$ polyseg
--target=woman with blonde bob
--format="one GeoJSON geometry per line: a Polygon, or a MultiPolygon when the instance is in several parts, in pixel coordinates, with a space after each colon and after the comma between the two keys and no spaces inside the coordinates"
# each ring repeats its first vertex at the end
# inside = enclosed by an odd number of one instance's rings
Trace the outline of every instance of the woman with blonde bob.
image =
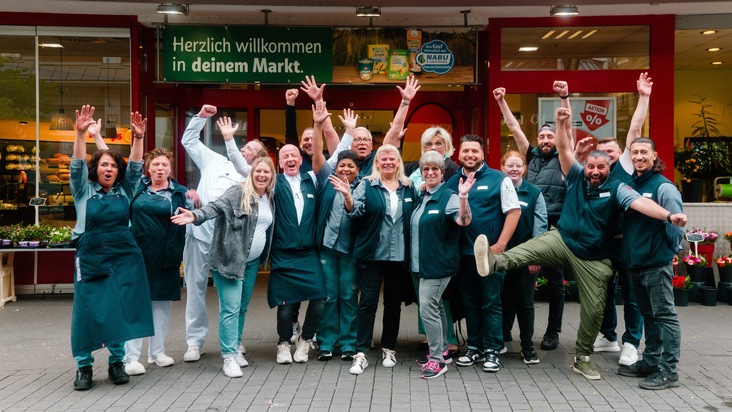
{"type": "MultiPolygon", "coordinates": [[[[421,137],[421,155],[433,150],[443,156],[444,162],[444,170],[443,179],[446,183],[458,170],[459,166],[451,160],[454,150],[451,134],[445,129],[439,126],[432,126],[424,131],[421,137]]],[[[424,182],[420,168],[419,161],[414,161],[405,165],[405,173],[412,181],[416,191],[419,193],[423,187],[424,182]]]]}
{"type": "Polygon", "coordinates": [[[260,263],[264,264],[267,260],[272,237],[272,226],[275,207],[273,188],[275,183],[275,169],[272,160],[268,157],[256,159],[252,165],[250,176],[246,181],[231,187],[216,200],[197,210],[191,211],[179,208],[179,214],[171,218],[172,222],[182,225],[192,223],[199,225],[209,219],[215,218],[214,234],[209,256],[212,276],[218,293],[220,306],[219,315],[219,336],[221,352],[224,359],[223,373],[230,378],[242,376],[241,367],[248,366],[248,362],[238,350],[244,326],[246,310],[252,294],[260,263]]]}
{"type": "Polygon", "coordinates": [[[402,295],[402,291],[411,289],[409,274],[407,270],[410,216],[416,199],[411,182],[404,173],[403,164],[398,149],[391,144],[384,144],[376,151],[373,170],[356,188],[352,196],[348,187],[335,188],[343,193],[345,207],[356,229],[354,242],[353,257],[356,264],[360,294],[356,351],[350,370],[351,374],[361,374],[368,365],[366,354],[370,348],[382,279],[384,283],[384,307],[382,341],[382,366],[390,368],[396,365],[395,347],[399,329],[402,295]]]}

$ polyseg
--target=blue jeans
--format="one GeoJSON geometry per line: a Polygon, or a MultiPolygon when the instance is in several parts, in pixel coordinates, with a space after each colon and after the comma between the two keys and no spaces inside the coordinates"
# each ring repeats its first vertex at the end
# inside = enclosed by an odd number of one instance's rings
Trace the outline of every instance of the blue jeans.
{"type": "Polygon", "coordinates": [[[498,272],[486,277],[480,277],[477,272],[475,257],[471,255],[462,255],[458,275],[458,284],[463,300],[468,336],[467,340],[469,348],[499,351],[503,348],[502,311],[501,294],[505,273],[498,272]]]}
{"type": "Polygon", "coordinates": [[[229,357],[237,354],[244,326],[247,308],[251,298],[258,272],[259,258],[247,262],[243,280],[229,279],[222,276],[215,270],[210,270],[219,296],[219,340],[222,357],[229,357]]]}
{"type": "Polygon", "coordinates": [[[678,316],[674,304],[672,284],[673,269],[671,262],[670,264],[643,270],[628,269],[629,275],[633,282],[634,290],[640,311],[643,316],[645,323],[646,344],[642,361],[649,367],[676,374],[680,351],[681,331],[678,316]]]}
{"type": "Polygon", "coordinates": [[[620,286],[624,301],[623,308],[625,327],[625,331],[622,337],[622,342],[631,344],[637,348],[639,347],[643,331],[643,318],[640,313],[633,289],[632,283],[629,278],[627,270],[624,267],[613,262],[613,266],[616,276],[612,277],[608,284],[607,296],[602,325],[600,331],[606,339],[612,342],[617,341],[617,315],[615,301],[615,296],[617,292],[617,286],[620,286]]]}
{"type": "Polygon", "coordinates": [[[355,352],[356,346],[358,302],[358,284],[356,278],[356,268],[352,261],[352,255],[340,252],[324,247],[320,253],[320,259],[325,277],[326,295],[319,329],[317,334],[320,350],[324,352],[332,352],[337,341],[342,352],[355,352]]]}
{"type": "MultiPolygon", "coordinates": [[[[111,365],[117,362],[122,362],[125,354],[124,342],[113,344],[106,346],[110,353],[108,360],[108,364],[111,365]]],[[[91,352],[89,352],[82,355],[75,357],[77,368],[81,368],[87,366],[93,366],[94,358],[91,352]]]]}

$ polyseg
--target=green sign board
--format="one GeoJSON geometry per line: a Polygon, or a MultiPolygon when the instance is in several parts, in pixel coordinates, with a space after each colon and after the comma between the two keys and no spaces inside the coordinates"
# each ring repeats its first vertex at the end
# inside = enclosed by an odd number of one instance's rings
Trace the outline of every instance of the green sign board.
{"type": "Polygon", "coordinates": [[[332,81],[332,64],[333,60],[332,41],[332,29],[324,27],[299,27],[295,28],[279,27],[245,26],[166,26],[163,33],[162,52],[163,72],[164,82],[175,82],[251,83],[255,82],[270,83],[296,83],[311,75],[320,83],[332,81]]]}

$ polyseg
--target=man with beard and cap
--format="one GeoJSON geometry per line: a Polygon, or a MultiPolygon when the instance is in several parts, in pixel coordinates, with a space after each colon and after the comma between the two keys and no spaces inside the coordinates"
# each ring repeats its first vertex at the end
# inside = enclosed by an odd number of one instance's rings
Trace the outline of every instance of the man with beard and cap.
{"type": "Polygon", "coordinates": [[[643,389],[656,390],[679,386],[677,368],[680,352],[681,333],[679,320],[674,305],[672,282],[673,271],[672,262],[679,250],[682,237],[681,229],[670,224],[674,213],[683,213],[682,200],[679,192],[673,183],[660,174],[664,169],[664,164],[658,157],[654,141],[647,138],[638,138],[630,146],[633,169],[628,170],[623,163],[626,172],[633,171],[631,186],[644,196],[649,198],[670,211],[666,223],[637,213],[630,213],[625,216],[622,255],[632,282],[638,305],[645,321],[646,345],[642,359],[628,366],[621,366],[617,373],[623,376],[644,377],[638,384],[643,389]]]}
{"type": "Polygon", "coordinates": [[[587,156],[583,167],[575,160],[567,134],[567,129],[571,123],[571,112],[565,108],[557,108],[556,115],[558,130],[556,141],[561,170],[566,175],[567,189],[565,204],[557,227],[540,236],[514,247],[508,252],[493,255],[487,238],[481,235],[476,239],[474,248],[478,273],[483,276],[533,264],[544,264],[557,267],[569,267],[576,277],[581,305],[580,320],[575,347],[576,355],[572,370],[591,380],[600,379],[600,374],[590,362],[595,337],[599,331],[604,309],[607,284],[612,272],[610,260],[613,231],[621,212],[632,209],[650,218],[683,226],[687,220],[685,215],[671,213],[651,200],[641,196],[635,190],[615,179],[609,178],[610,162],[606,153],[594,150],[587,156]]]}
{"type": "MultiPolygon", "coordinates": [[[[563,207],[566,188],[560,166],[555,142],[556,132],[554,126],[545,123],[539,130],[537,137],[537,147],[532,147],[505,100],[506,88],[498,88],[493,91],[494,97],[498,103],[507,126],[513,135],[519,153],[525,156],[527,164],[527,173],[526,180],[540,188],[546,202],[548,222],[549,227],[556,226],[563,207]]],[[[545,266],[540,262],[542,268],[539,274],[547,279],[547,283],[545,287],[548,292],[549,308],[547,328],[541,343],[541,350],[552,350],[557,348],[561,329],[565,296],[564,277],[562,269],[545,266]]],[[[553,90],[558,93],[561,100],[561,107],[569,109],[569,95],[567,81],[554,81],[553,90]]],[[[510,340],[511,336],[505,336],[506,341],[510,340]]],[[[571,129],[568,133],[571,143],[571,129]]]]}

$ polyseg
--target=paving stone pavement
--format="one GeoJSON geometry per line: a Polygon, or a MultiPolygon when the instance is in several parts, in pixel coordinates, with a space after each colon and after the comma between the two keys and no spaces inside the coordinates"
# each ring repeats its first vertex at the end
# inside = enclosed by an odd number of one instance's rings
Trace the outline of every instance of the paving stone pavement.
{"type": "MultiPolygon", "coordinates": [[[[396,368],[388,369],[381,366],[377,347],[369,353],[369,366],[360,377],[348,374],[350,363],[336,358],[327,362],[312,360],[305,364],[275,365],[276,345],[275,310],[268,307],[266,300],[266,276],[260,276],[248,311],[244,342],[250,366],[243,369],[243,378],[231,379],[224,376],[218,347],[217,298],[214,288],[209,288],[207,298],[211,328],[201,361],[193,363],[181,362],[185,349],[184,318],[185,298],[173,304],[165,352],[177,360],[175,366],[164,368],[146,365],[147,374],[132,377],[129,384],[116,386],[107,380],[107,350],[95,351],[94,386],[87,392],[73,391],[75,364],[70,352],[69,330],[72,296],[20,297],[18,302],[6,304],[0,311],[0,411],[246,411],[428,411],[550,410],[563,411],[649,411],[711,411],[732,410],[732,306],[724,304],[709,308],[694,303],[679,309],[682,327],[682,355],[679,372],[681,387],[659,391],[646,391],[638,388],[638,379],[616,375],[618,353],[593,354],[592,361],[600,368],[602,380],[592,382],[571,371],[579,309],[579,303],[567,302],[559,349],[549,352],[537,350],[542,363],[529,366],[522,364],[518,342],[508,343],[509,352],[501,356],[502,368],[499,373],[486,373],[478,366],[459,368],[452,365],[444,376],[430,381],[419,379],[420,370],[415,360],[424,353],[417,330],[415,304],[403,308],[396,368]]],[[[535,338],[537,349],[546,324],[547,303],[537,302],[535,338]]],[[[377,321],[377,344],[381,327],[377,321]]]]}

